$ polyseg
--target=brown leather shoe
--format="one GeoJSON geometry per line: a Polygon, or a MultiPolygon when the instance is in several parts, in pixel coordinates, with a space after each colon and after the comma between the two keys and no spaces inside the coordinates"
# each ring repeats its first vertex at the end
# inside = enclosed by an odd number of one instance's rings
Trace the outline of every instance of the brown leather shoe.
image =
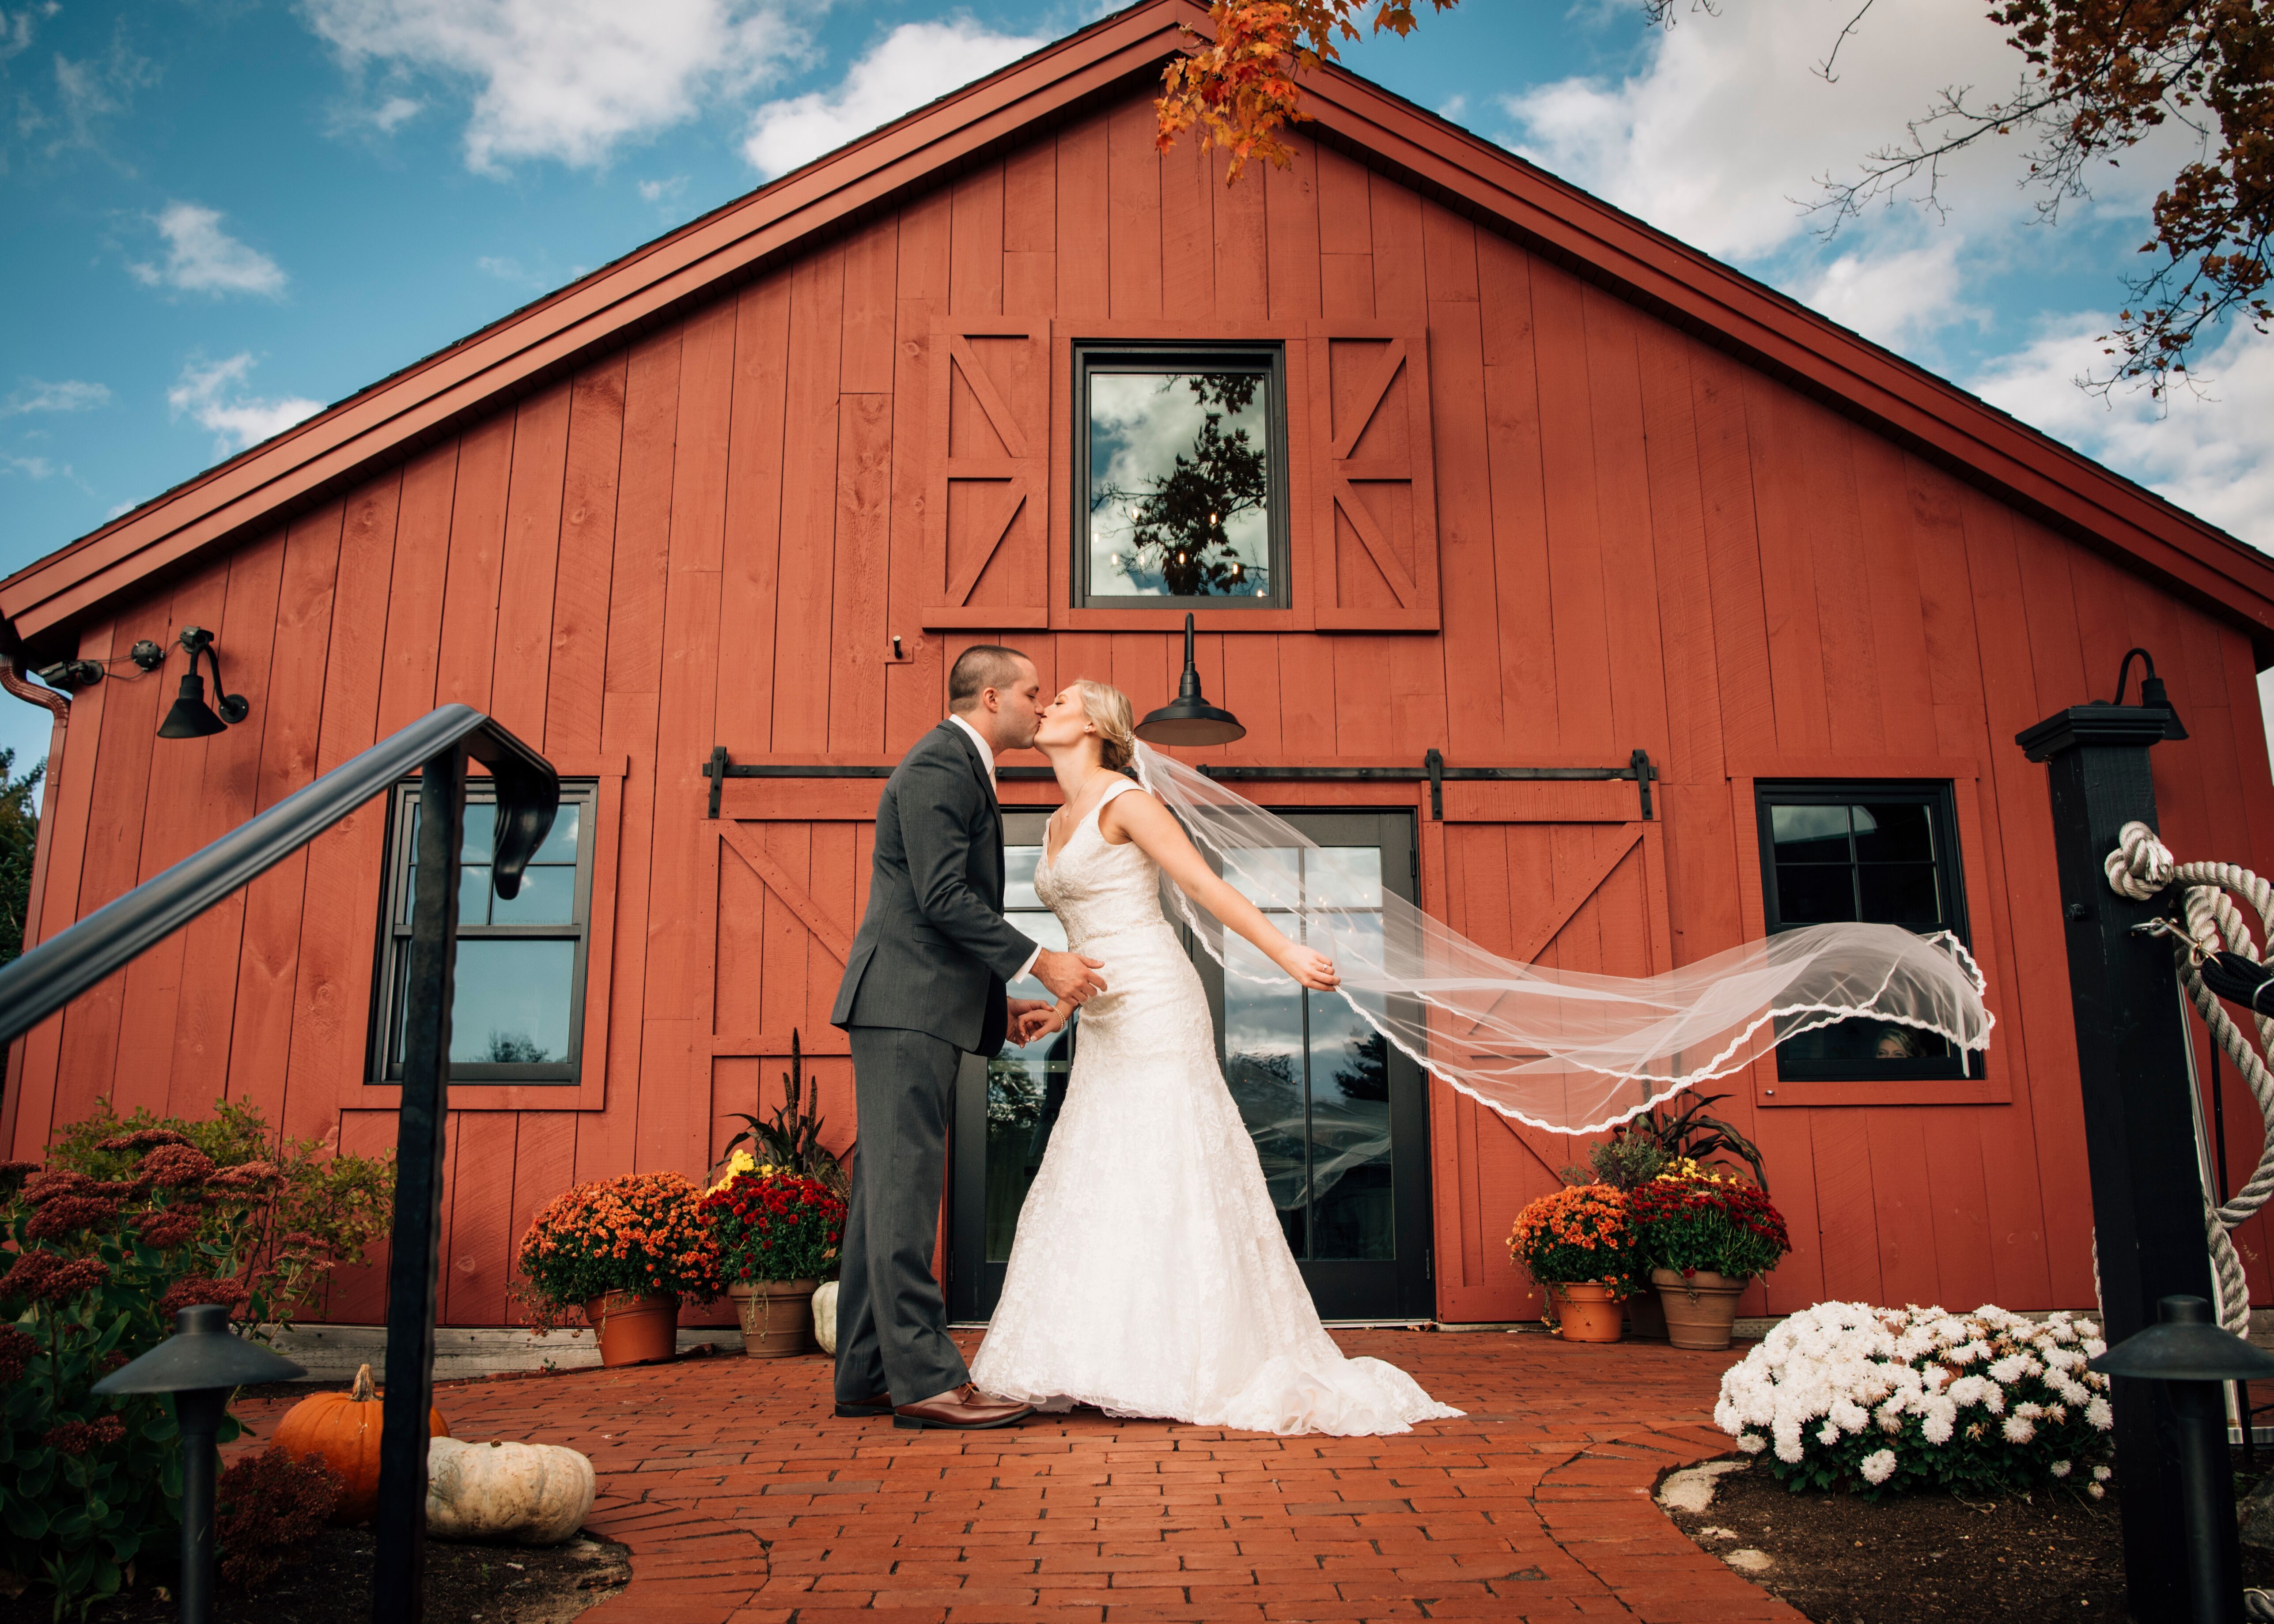
{"type": "Polygon", "coordinates": [[[868,1418],[879,1417],[892,1413],[892,1405],[889,1391],[883,1391],[868,1399],[857,1402],[836,1400],[834,1409],[836,1417],[842,1418],[868,1418]]]}
{"type": "Polygon", "coordinates": [[[908,1429],[985,1430],[1015,1424],[1032,1413],[1031,1405],[990,1398],[968,1381],[953,1393],[919,1403],[898,1406],[894,1409],[895,1427],[908,1429]]]}

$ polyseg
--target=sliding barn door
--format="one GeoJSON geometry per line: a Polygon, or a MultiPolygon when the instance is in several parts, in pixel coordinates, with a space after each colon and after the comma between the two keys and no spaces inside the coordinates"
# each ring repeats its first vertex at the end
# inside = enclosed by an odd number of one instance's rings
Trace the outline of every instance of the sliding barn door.
{"type": "MultiPolygon", "coordinates": [[[[1662,825],[1640,818],[1630,786],[1498,785],[1447,786],[1443,840],[1446,916],[1455,928],[1505,957],[1543,966],[1630,976],[1651,975],[1673,967],[1662,825]]],[[[1537,1318],[1540,1306],[1529,1277],[1509,1262],[1504,1241],[1524,1204],[1561,1184],[1556,1169],[1585,1159],[1585,1140],[1530,1129],[1438,1084],[1431,1091],[1435,1169],[1438,1313],[1450,1322],[1537,1318]]]]}
{"type": "Polygon", "coordinates": [[[712,1157],[742,1124],[729,1113],[769,1114],[781,1101],[794,1033],[812,1073],[820,1079],[826,1143],[841,1150],[855,1133],[851,1074],[844,1035],[828,1021],[863,905],[873,836],[873,786],[870,789],[865,810],[856,796],[845,796],[844,816],[815,816],[809,795],[797,816],[724,816],[701,823],[706,861],[698,896],[704,914],[697,939],[710,947],[710,963],[700,971],[708,996],[696,1041],[707,1049],[709,1143],[712,1157]]]}

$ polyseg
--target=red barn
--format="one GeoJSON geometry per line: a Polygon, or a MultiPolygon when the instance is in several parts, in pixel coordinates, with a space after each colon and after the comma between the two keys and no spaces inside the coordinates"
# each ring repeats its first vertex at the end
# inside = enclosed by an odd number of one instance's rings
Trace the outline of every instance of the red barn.
{"type": "MultiPolygon", "coordinates": [[[[1399,891],[1502,953],[1545,964],[1647,974],[1795,921],[1860,915],[1960,931],[1986,968],[1999,1028],[1985,1064],[1843,1030],[1729,1079],[1724,1110],[1756,1137],[1798,1247],[1747,1312],[1840,1297],[2037,1308],[2090,1304],[2089,1199],[2044,780],[2012,736],[2052,710],[2109,693],[2128,646],[2152,650],[2190,737],[2153,753],[2166,837],[2180,853],[2274,866],[2274,802],[2255,673],[2274,659],[2274,567],[2242,544],[1797,304],[1345,71],[1315,76],[1293,166],[1232,184],[1190,142],[1156,153],[1151,96],[1193,5],[1155,0],[1109,19],[689,225],[154,500],[0,583],[0,611],[31,661],[113,661],[56,725],[31,934],[52,934],[442,702],[488,710],[559,765],[570,805],[521,899],[465,913],[443,1244],[446,1324],[507,1324],[511,1243],[532,1210],[574,1181],[654,1167],[702,1173],[802,1035],[835,1135],[855,1130],[843,1041],[825,1019],[863,898],[877,775],[942,713],[946,662],[975,640],[1017,643],[1055,680],[1109,678],[1146,710],[1173,693],[1189,608],[1206,691],[1249,730],[1209,756],[1304,823],[1356,892],[1399,891]],[[206,627],[250,719],[209,739],[160,739],[189,626],[206,627]]],[[[407,916],[408,801],[383,798],[32,1033],[10,1053],[0,1134],[23,1157],[97,1100],[190,1114],[222,1094],[255,1102],[288,1132],[371,1152],[394,1144],[394,970],[407,916]]],[[[1297,1252],[1330,1317],[1491,1322],[1537,1312],[1502,1243],[1516,1210],[1585,1151],[1458,1099],[1301,996],[1222,997],[1225,1057],[1297,1252]]],[[[1050,1113],[1054,1061],[1018,1056],[966,1076],[944,1240],[955,1313],[983,1319],[1050,1113]]],[[[1005,780],[1011,843],[1030,850],[1055,790],[1039,776],[1005,780]]],[[[333,1319],[380,1319],[378,1274],[337,1287],[333,1319]]]]}

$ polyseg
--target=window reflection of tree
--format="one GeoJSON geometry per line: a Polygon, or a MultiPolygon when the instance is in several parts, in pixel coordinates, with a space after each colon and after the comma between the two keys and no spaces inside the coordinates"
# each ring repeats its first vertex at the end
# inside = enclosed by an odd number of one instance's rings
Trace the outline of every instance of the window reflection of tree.
{"type": "Polygon", "coordinates": [[[1180,385],[1188,387],[1205,412],[1189,454],[1178,453],[1169,471],[1152,476],[1142,491],[1105,486],[1093,488],[1091,514],[1118,504],[1132,507],[1133,547],[1138,565],[1160,575],[1171,597],[1256,595],[1265,588],[1260,572],[1239,556],[1229,532],[1232,521],[1244,513],[1264,510],[1268,500],[1267,456],[1246,427],[1223,428],[1224,415],[1242,415],[1254,404],[1262,375],[1255,373],[1171,374],[1162,380],[1159,392],[1166,395],[1180,385]]]}

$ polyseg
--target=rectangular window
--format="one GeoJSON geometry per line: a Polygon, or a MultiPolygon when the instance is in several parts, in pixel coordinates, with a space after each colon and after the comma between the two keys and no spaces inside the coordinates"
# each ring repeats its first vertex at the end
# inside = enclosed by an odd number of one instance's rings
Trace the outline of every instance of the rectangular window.
{"type": "MultiPolygon", "coordinates": [[[[495,813],[494,793],[485,780],[469,782],[461,869],[450,1064],[453,1083],[574,1084],[579,1080],[591,876],[592,817],[598,787],[591,782],[563,782],[556,820],[510,901],[496,897],[492,881],[495,813]]],[[[374,1083],[401,1081],[405,1013],[403,993],[415,895],[420,786],[415,779],[395,786],[392,805],[375,1015],[374,1083]]]]}
{"type": "Polygon", "coordinates": [[[1111,608],[1286,607],[1287,593],[1286,410],[1284,354],[1279,345],[1139,344],[1075,343],[1075,441],[1081,464],[1074,519],[1076,601],[1081,606],[1111,608]]]}
{"type": "MultiPolygon", "coordinates": [[[[1836,781],[1758,783],[1756,788],[1766,923],[1769,933],[1846,920],[1897,924],[1924,934],[1946,930],[1968,942],[1952,786],[1947,782],[1836,781]]],[[[1858,1018],[1795,1035],[1777,1049],[1779,1075],[1787,1079],[1851,1080],[1955,1079],[1968,1076],[1964,1056],[1938,1037],[1896,1024],[1858,1018]]]]}

